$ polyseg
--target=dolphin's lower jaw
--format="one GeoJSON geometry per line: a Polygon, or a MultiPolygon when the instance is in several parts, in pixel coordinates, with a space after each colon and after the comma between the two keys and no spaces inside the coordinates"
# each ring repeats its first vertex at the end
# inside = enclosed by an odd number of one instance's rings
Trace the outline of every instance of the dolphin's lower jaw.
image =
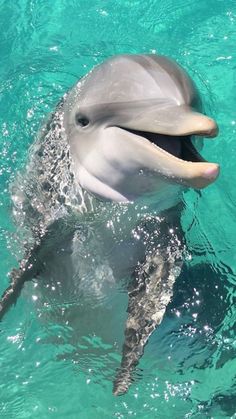
{"type": "Polygon", "coordinates": [[[162,134],[158,134],[150,132],[138,131],[125,129],[133,134],[138,135],[145,138],[155,145],[173,156],[174,156],[185,161],[196,162],[201,162],[206,161],[199,153],[194,145],[193,145],[191,136],[173,136],[162,134]]]}

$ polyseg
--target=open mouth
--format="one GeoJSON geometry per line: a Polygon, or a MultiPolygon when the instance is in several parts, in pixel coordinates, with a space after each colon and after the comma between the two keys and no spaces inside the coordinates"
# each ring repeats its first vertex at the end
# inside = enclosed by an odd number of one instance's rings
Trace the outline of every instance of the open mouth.
{"type": "Polygon", "coordinates": [[[189,130],[191,133],[184,135],[172,135],[162,134],[145,131],[131,129],[126,127],[122,128],[134,138],[146,140],[145,142],[137,143],[137,154],[139,163],[141,167],[156,172],[161,177],[165,178],[171,183],[178,183],[192,188],[199,189],[204,188],[216,180],[219,174],[219,164],[208,162],[200,155],[195,146],[195,135],[209,137],[213,137],[217,135],[217,126],[215,125],[214,130],[197,130],[196,135],[194,130],[189,130]]]}
{"type": "Polygon", "coordinates": [[[193,144],[190,134],[189,136],[171,136],[167,135],[141,131],[133,130],[125,128],[125,130],[142,137],[146,139],[168,153],[182,160],[190,162],[202,162],[206,161],[199,153],[193,144]]]}

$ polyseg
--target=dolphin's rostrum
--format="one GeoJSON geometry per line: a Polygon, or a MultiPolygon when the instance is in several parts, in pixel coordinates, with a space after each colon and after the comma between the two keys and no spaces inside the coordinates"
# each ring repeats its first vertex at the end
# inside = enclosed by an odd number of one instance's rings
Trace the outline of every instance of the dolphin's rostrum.
{"type": "MultiPolygon", "coordinates": [[[[181,256],[175,252],[175,239],[180,243],[182,239],[181,230],[176,221],[180,192],[185,188],[204,188],[218,177],[219,165],[204,160],[199,153],[201,141],[199,137],[213,137],[217,135],[217,125],[213,120],[199,112],[201,105],[197,91],[192,81],[181,67],[166,57],[153,55],[120,55],[112,58],[96,67],[66,94],[42,131],[31,152],[31,157],[24,174],[19,176],[12,188],[15,216],[20,223],[28,226],[31,233],[31,241],[18,268],[11,272],[11,284],[0,300],[0,319],[12,305],[16,302],[25,281],[35,278],[43,271],[45,259],[51,248],[75,240],[75,233],[85,211],[90,214],[99,201],[112,201],[129,204],[143,202],[147,205],[151,204],[164,220],[159,225],[158,242],[155,253],[145,252],[132,274],[132,281],[129,287],[128,317],[126,327],[121,366],[114,383],[114,395],[123,394],[131,383],[133,370],[143,353],[144,347],[150,335],[161,321],[171,297],[176,276],[176,268],[181,262],[181,256]]],[[[129,221],[130,230],[135,226],[129,221]]]]}

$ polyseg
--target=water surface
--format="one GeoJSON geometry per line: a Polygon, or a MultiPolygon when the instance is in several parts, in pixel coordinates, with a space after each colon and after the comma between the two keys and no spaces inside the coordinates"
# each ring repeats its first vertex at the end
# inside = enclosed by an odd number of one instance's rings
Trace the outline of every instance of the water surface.
{"type": "MultiPolygon", "coordinates": [[[[11,205],[8,187],[17,170],[26,163],[28,149],[45,117],[53,108],[64,92],[96,64],[113,54],[155,52],[172,56],[189,71],[201,92],[207,112],[219,122],[220,134],[217,140],[208,140],[205,150],[206,158],[221,163],[222,173],[216,184],[198,194],[194,192],[185,193],[183,221],[189,248],[189,258],[176,284],[173,301],[169,306],[163,322],[150,341],[140,365],[140,376],[127,395],[117,398],[111,395],[113,375],[120,362],[119,346],[105,344],[99,334],[84,334],[79,346],[83,357],[70,357],[63,361],[61,354],[73,352],[71,345],[72,328],[63,324],[42,321],[36,301],[26,292],[1,324],[1,346],[0,417],[29,418],[124,418],[135,416],[141,418],[226,418],[235,417],[236,407],[235,354],[236,350],[235,325],[236,246],[235,242],[236,226],[235,210],[236,196],[236,173],[235,166],[236,144],[236,92],[235,85],[236,1],[209,0],[143,1],[110,0],[76,1],[17,0],[8,2],[1,0],[1,12],[0,125],[1,131],[0,154],[0,249],[1,291],[8,285],[7,274],[15,264],[21,248],[11,217],[11,205]]],[[[125,321],[124,306],[121,310],[113,310],[114,322],[113,330],[125,321]]],[[[117,335],[122,336],[122,327],[117,335]]],[[[93,318],[86,322],[93,324],[93,318]]]]}

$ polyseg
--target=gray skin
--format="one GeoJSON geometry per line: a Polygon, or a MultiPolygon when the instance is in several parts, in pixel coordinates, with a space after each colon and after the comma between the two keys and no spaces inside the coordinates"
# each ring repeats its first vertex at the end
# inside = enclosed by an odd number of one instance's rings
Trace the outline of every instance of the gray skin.
{"type": "MultiPolygon", "coordinates": [[[[130,232],[142,222],[135,214],[135,205],[144,205],[160,214],[156,238],[156,246],[151,249],[146,244],[144,251],[133,252],[123,264],[132,277],[128,290],[129,299],[121,366],[114,381],[114,395],[125,393],[132,381],[132,373],[140,358],[150,335],[161,322],[173,292],[173,286],[182,258],[181,251],[175,251],[184,247],[179,218],[180,192],[185,188],[204,188],[215,180],[219,173],[219,165],[205,161],[197,151],[200,140],[191,141],[191,136],[215,137],[218,130],[214,121],[196,110],[201,104],[194,84],[182,68],[168,58],[154,55],[124,55],[114,57],[94,69],[66,94],[32,148],[29,162],[23,175],[19,175],[12,187],[15,217],[18,224],[28,227],[30,239],[18,269],[11,272],[11,284],[2,297],[0,307],[0,319],[11,305],[15,303],[25,282],[41,275],[47,276],[56,267],[55,254],[67,243],[71,255],[74,251],[76,238],[79,233],[78,224],[83,223],[102,208],[111,205],[110,201],[129,206],[129,216],[126,221],[126,231],[130,232]],[[54,252],[53,258],[47,256],[54,252]]],[[[77,257],[64,257],[61,250],[60,269],[66,266],[66,282],[73,285],[70,279],[75,276],[77,257]]],[[[110,265],[115,273],[120,260],[110,260],[110,265]]],[[[104,252],[112,244],[103,237],[104,252]]],[[[148,231],[153,228],[153,220],[146,227],[148,231]]],[[[59,271],[53,274],[58,277],[59,271]]]]}

